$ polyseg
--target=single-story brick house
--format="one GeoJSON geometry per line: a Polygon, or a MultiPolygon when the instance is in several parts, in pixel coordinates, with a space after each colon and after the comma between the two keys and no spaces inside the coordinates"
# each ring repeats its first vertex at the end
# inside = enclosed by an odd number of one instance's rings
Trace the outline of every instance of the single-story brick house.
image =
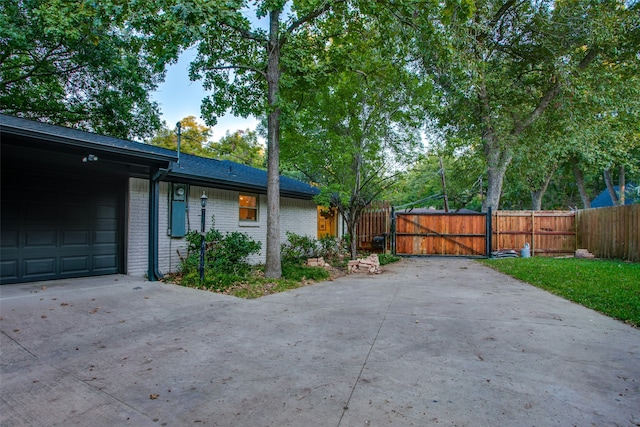
{"type": "MultiPolygon", "coordinates": [[[[190,230],[201,230],[201,195],[208,196],[205,219],[207,231],[214,224],[222,232],[241,230],[262,244],[262,251],[252,262],[264,262],[266,246],[266,171],[231,162],[197,157],[149,145],[0,114],[0,142],[2,163],[0,284],[122,273],[135,276],[147,276],[151,281],[177,268],[180,254],[185,254],[185,234],[190,230]]],[[[281,176],[281,240],[285,241],[287,231],[315,237],[317,232],[317,208],[312,199],[318,189],[296,180],[281,176]]]]}

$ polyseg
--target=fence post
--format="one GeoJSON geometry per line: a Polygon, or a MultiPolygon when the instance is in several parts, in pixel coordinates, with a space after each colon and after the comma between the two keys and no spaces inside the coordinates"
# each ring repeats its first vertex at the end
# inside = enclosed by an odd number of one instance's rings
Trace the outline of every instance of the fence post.
{"type": "Polygon", "coordinates": [[[486,215],[486,239],[485,237],[486,245],[486,257],[490,257],[491,253],[492,243],[492,209],[489,205],[486,215]]]}
{"type": "Polygon", "coordinates": [[[391,251],[394,256],[396,255],[396,225],[395,210],[393,206],[391,206],[391,218],[390,231],[391,237],[391,251]]]}

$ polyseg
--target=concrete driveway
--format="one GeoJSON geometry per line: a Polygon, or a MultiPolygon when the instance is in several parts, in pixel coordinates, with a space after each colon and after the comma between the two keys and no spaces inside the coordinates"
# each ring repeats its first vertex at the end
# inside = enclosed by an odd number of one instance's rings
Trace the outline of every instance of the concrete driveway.
{"type": "Polygon", "coordinates": [[[420,258],[406,259],[377,276],[351,276],[252,301],[121,276],[0,286],[1,333],[0,426],[414,426],[640,426],[640,331],[465,259],[420,258]]]}

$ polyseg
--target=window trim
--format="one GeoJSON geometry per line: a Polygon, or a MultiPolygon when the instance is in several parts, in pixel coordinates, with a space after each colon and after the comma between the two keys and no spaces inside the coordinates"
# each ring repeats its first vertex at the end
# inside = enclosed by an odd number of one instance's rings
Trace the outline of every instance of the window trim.
{"type": "Polygon", "coordinates": [[[260,199],[258,194],[248,193],[238,193],[238,219],[240,223],[245,224],[257,224],[259,221],[259,211],[260,199]],[[250,206],[242,206],[240,202],[242,197],[246,197],[255,199],[256,204],[255,208],[250,206]],[[255,219],[242,218],[241,213],[243,209],[248,211],[255,210],[255,219]]]}

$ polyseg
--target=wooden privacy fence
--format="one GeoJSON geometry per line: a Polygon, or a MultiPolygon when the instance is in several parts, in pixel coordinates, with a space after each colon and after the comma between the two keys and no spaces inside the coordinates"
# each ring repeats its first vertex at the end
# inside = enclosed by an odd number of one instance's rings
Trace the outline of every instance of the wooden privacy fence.
{"type": "Polygon", "coordinates": [[[578,248],[587,249],[599,258],[616,258],[640,262],[640,204],[575,211],[498,211],[493,213],[490,222],[484,213],[470,214],[444,213],[396,213],[395,228],[392,233],[391,206],[387,203],[372,206],[366,210],[357,227],[359,249],[371,250],[374,236],[388,236],[384,243],[392,242],[392,248],[399,255],[440,255],[485,256],[489,246],[491,251],[506,250],[520,250],[529,242],[532,256],[572,256],[578,248]]]}
{"type": "Polygon", "coordinates": [[[496,211],[492,216],[492,251],[507,250],[519,250],[523,248],[525,243],[529,243],[531,250],[531,255],[542,256],[552,256],[573,255],[577,247],[575,220],[575,212],[569,211],[496,211]]]}
{"type": "Polygon", "coordinates": [[[618,258],[630,261],[640,262],[640,203],[631,205],[589,209],[578,211],[577,218],[578,241],[581,248],[586,248],[597,257],[612,259],[618,258]]]}
{"type": "Polygon", "coordinates": [[[368,206],[363,213],[356,227],[357,243],[359,249],[369,250],[373,249],[373,241],[376,236],[385,236],[385,246],[390,232],[390,225],[391,207],[389,202],[377,202],[368,206]]]}

